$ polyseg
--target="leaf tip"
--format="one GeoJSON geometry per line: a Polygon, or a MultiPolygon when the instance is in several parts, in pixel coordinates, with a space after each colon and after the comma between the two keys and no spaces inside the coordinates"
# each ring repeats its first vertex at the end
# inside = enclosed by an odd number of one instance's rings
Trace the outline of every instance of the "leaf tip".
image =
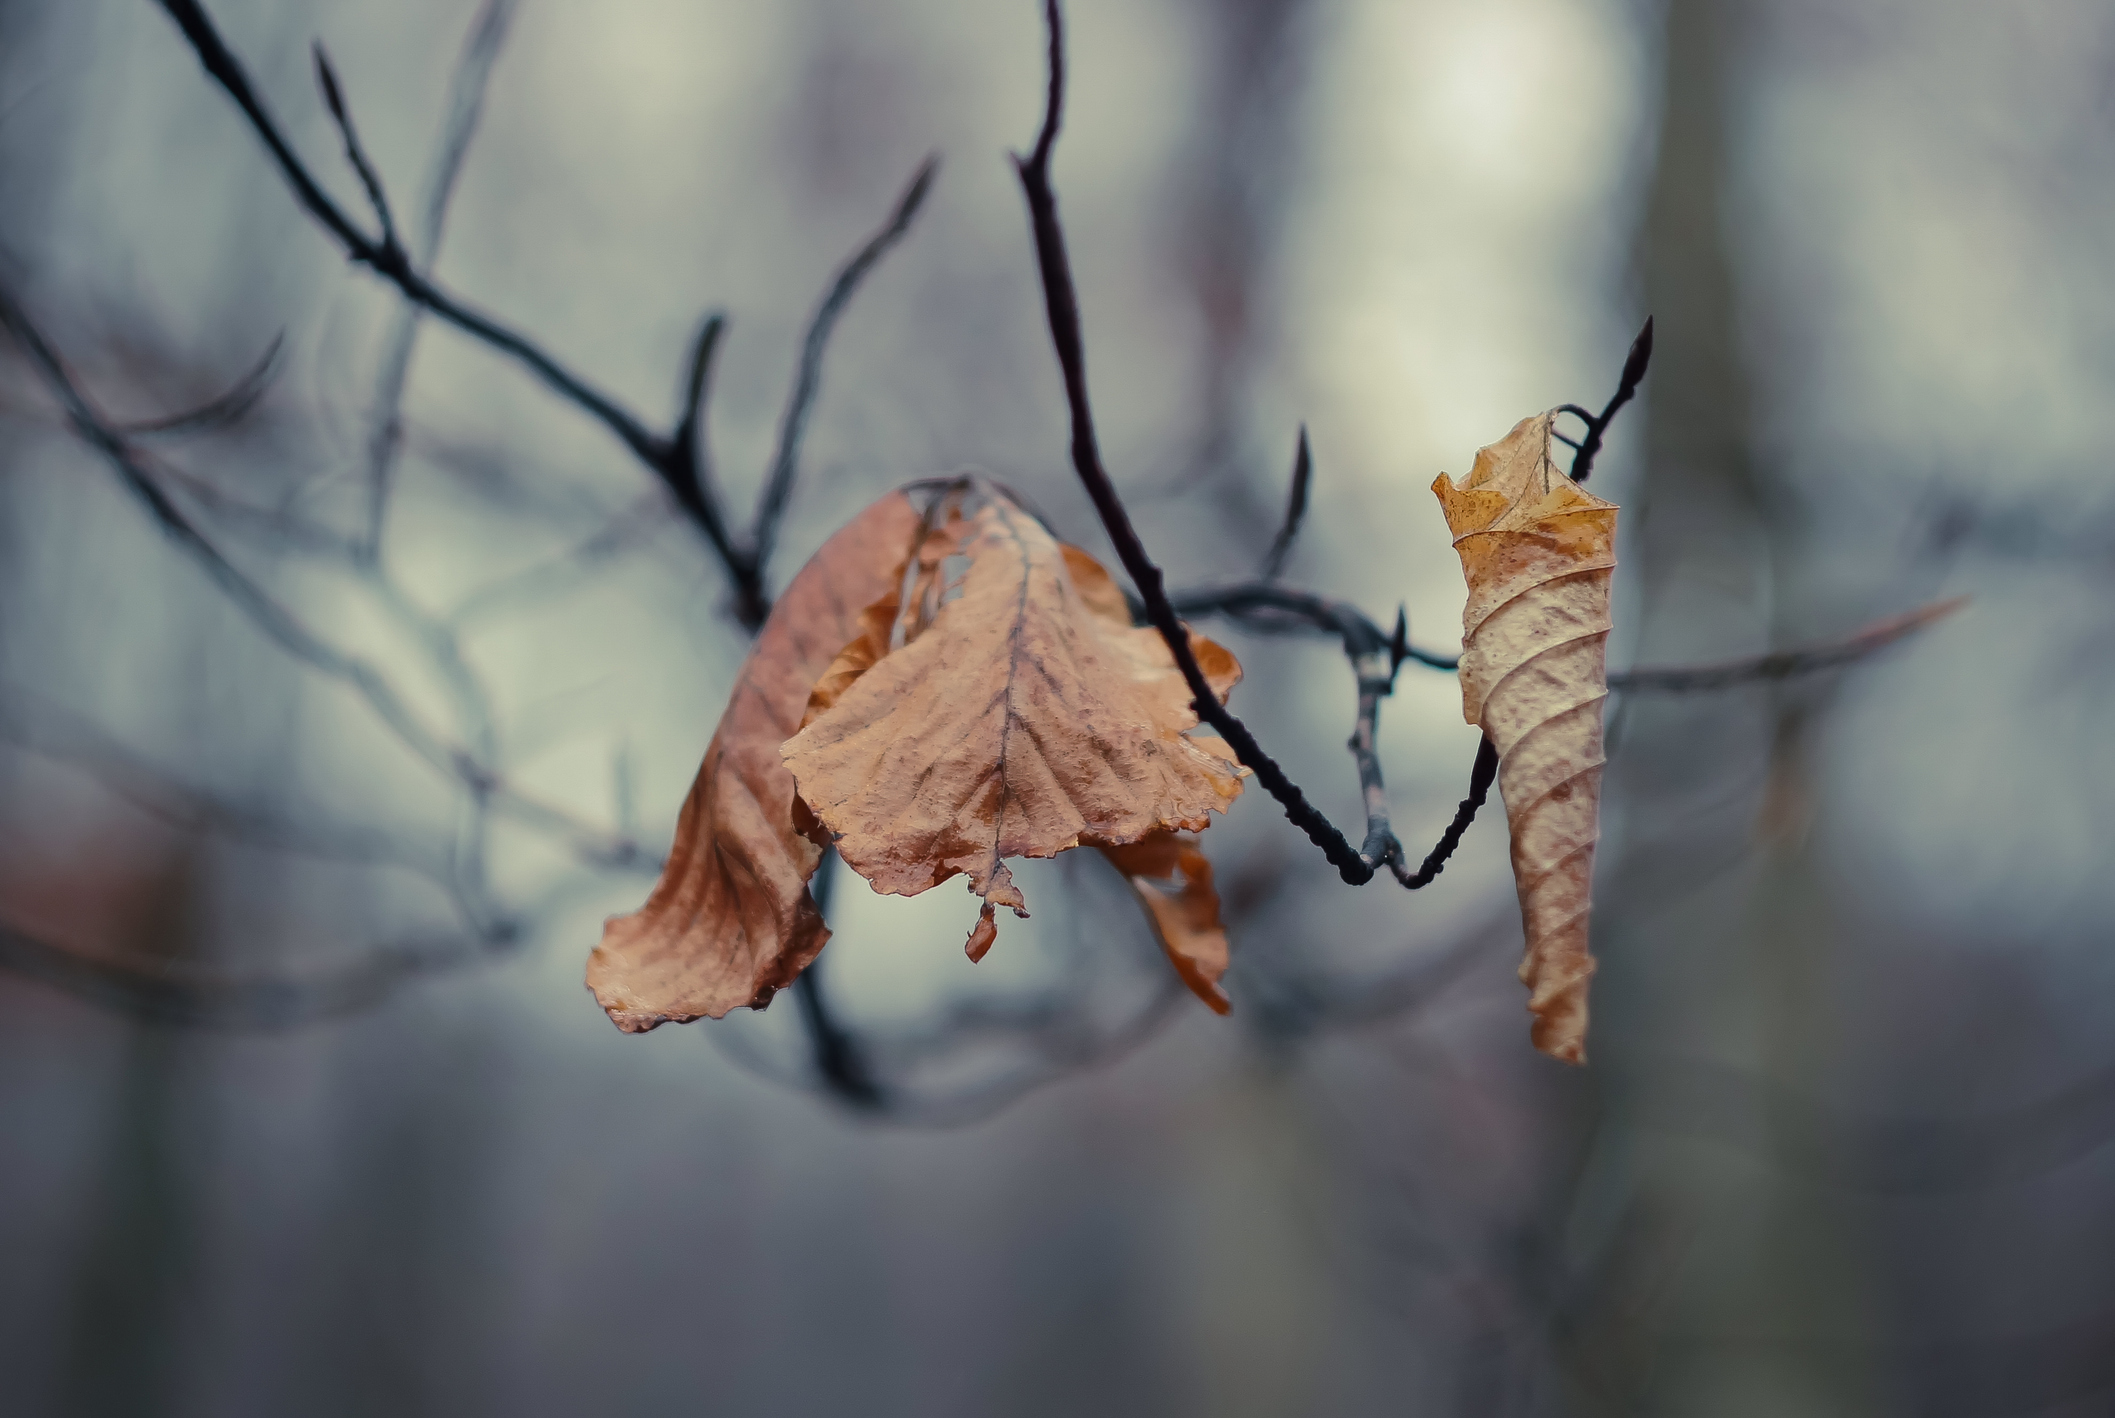
{"type": "Polygon", "coordinates": [[[996,939],[997,929],[994,904],[987,899],[981,906],[978,918],[968,937],[965,948],[969,960],[974,963],[981,962],[996,939]]]}

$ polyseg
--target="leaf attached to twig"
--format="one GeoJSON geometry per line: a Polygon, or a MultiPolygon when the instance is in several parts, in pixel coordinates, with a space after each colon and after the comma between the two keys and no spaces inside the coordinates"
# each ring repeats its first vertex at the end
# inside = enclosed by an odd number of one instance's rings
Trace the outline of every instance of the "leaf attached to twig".
{"type": "MultiPolygon", "coordinates": [[[[1083,844],[1122,846],[1165,831],[1200,831],[1241,789],[1236,768],[1185,736],[1199,722],[1181,675],[1157,631],[1131,627],[1121,595],[1093,559],[1060,543],[1008,496],[983,480],[969,480],[940,494],[917,553],[816,685],[807,724],[782,747],[802,800],[847,864],[885,894],[915,895],[960,873],[983,903],[967,949],[977,959],[996,937],[995,906],[1028,912],[1004,859],[1049,856],[1083,844]]],[[[1221,697],[1240,675],[1231,654],[1195,635],[1191,644],[1221,697]]]]}
{"type": "Polygon", "coordinates": [[[1513,865],[1527,939],[1520,977],[1529,987],[1535,1047],[1567,1062],[1584,1063],[1589,979],[1594,967],[1587,934],[1602,765],[1602,719],[1617,507],[1579,488],[1550,458],[1553,414],[1524,419],[1501,441],[1479,451],[1470,475],[1458,486],[1444,473],[1434,482],[1469,586],[1460,673],[1466,721],[1481,726],[1500,754],[1499,783],[1510,823],[1513,865]]]}
{"type": "Polygon", "coordinates": [[[890,589],[920,529],[920,514],[903,493],[892,493],[868,508],[826,542],[780,596],[744,666],[681,814],[673,850],[658,885],[639,913],[611,918],[588,964],[587,983],[613,1021],[627,1032],[642,1032],[665,1022],[721,1017],[736,1006],[762,1007],[810,963],[830,936],[806,887],[822,851],[795,828],[795,783],[779,758],[779,746],[799,725],[812,688],[856,627],[859,613],[890,589]]]}

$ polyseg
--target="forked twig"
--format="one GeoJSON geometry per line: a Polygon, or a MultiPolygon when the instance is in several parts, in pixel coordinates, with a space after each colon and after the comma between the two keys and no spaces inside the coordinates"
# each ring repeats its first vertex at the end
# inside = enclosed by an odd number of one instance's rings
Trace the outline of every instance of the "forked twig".
{"type": "MultiPolygon", "coordinates": [[[[767,561],[790,496],[800,443],[819,387],[822,358],[831,330],[864,277],[907,231],[931,187],[938,159],[930,156],[919,166],[885,223],[842,267],[810,322],[774,457],[751,529],[738,537],[702,473],[698,452],[701,421],[695,408],[686,407],[673,431],[664,435],[519,331],[449,292],[419,268],[398,237],[380,177],[360,146],[335,75],[319,54],[318,71],[327,106],[345,141],[348,157],[377,212],[380,235],[371,235],[331,198],[291,145],[199,0],[155,0],[177,24],[205,68],[237,104],[274,160],[299,203],[328,231],[350,258],[393,284],[406,299],[526,367],[555,392],[605,426],[658,478],[709,541],[734,586],[736,615],[753,632],[768,612],[767,561]]],[[[702,355],[693,350],[687,367],[698,370],[702,355]]]]}
{"type": "Polygon", "coordinates": [[[1574,445],[1576,453],[1569,475],[1575,483],[1583,483],[1591,474],[1608,427],[1618,413],[1637,393],[1649,365],[1652,352],[1654,328],[1653,319],[1648,317],[1628,352],[1615,394],[1597,415],[1575,404],[1562,405],[1558,411],[1574,414],[1586,424],[1585,437],[1574,445]]]}
{"type": "Polygon", "coordinates": [[[1060,126],[1065,88],[1065,53],[1060,0],[1045,0],[1049,67],[1045,119],[1030,157],[1013,156],[1029,208],[1050,329],[1066,387],[1071,423],[1071,453],[1075,469],[1142,601],[1147,620],[1161,634],[1184,677],[1200,718],[1219,732],[1294,823],[1317,845],[1348,884],[1370,881],[1376,870],[1302,793],[1241,720],[1219,703],[1190,648],[1188,636],[1168,599],[1161,570],[1146,551],[1101,460],[1088,396],[1080,314],[1048,166],[1060,126]]]}
{"type": "Polygon", "coordinates": [[[154,418],[112,424],[122,435],[132,438],[187,435],[212,431],[237,422],[254,407],[267,391],[276,373],[285,338],[282,334],[274,337],[257,361],[223,393],[189,410],[154,418]]]}
{"type": "MultiPolygon", "coordinates": [[[[467,36],[450,82],[448,109],[441,140],[428,173],[419,225],[410,255],[429,274],[438,256],[448,210],[482,111],[489,82],[513,16],[516,0],[484,0],[467,36]]],[[[399,309],[377,382],[368,449],[367,519],[358,553],[369,562],[378,559],[396,464],[403,442],[402,405],[423,308],[408,300],[399,309]]]]}

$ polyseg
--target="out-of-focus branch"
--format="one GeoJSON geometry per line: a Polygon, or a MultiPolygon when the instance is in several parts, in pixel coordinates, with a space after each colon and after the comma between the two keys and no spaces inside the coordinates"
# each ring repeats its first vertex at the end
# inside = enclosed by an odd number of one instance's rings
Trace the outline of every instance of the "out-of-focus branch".
{"type": "MultiPolygon", "coordinates": [[[[760,574],[754,593],[761,597],[761,569],[768,563],[794,485],[800,448],[820,386],[821,367],[827,343],[843,311],[867,274],[905,235],[925,199],[938,170],[938,156],[929,156],[915,173],[888,221],[841,267],[809,323],[803,342],[793,389],[783,416],[773,460],[761,494],[745,555],[760,574]]],[[[762,600],[737,609],[751,629],[761,625],[769,601],[762,600]]]]}
{"type": "Polygon", "coordinates": [[[1780,680],[1842,667],[1862,659],[1957,611],[1968,602],[1965,596],[1941,601],[1876,623],[1844,639],[1710,665],[1641,668],[1609,675],[1610,689],[1650,693],[1688,693],[1712,691],[1757,682],[1780,680]]]}
{"type": "Polygon", "coordinates": [[[444,616],[448,624],[459,628],[503,609],[514,610],[569,589],[624,552],[641,543],[668,524],[658,515],[663,504],[657,495],[648,493],[606,521],[604,525],[556,555],[474,589],[461,599],[444,616]]]}
{"type": "Polygon", "coordinates": [[[406,258],[386,194],[377,172],[368,158],[343,99],[341,88],[321,42],[312,45],[317,80],[329,113],[340,133],[347,158],[363,186],[380,227],[382,253],[401,259],[406,258]]]}
{"type": "MultiPolygon", "coordinates": [[[[209,74],[229,93],[269,152],[299,202],[352,258],[392,284],[410,301],[531,370],[551,389],[604,425],[658,478],[710,543],[733,584],[735,613],[746,629],[757,630],[768,611],[768,560],[795,481],[800,446],[819,387],[822,356],[839,317],[866,275],[907,232],[932,185],[938,158],[922,162],[885,223],[841,268],[809,325],[777,446],[751,530],[739,537],[731,527],[700,461],[703,417],[687,400],[675,430],[663,435],[522,333],[443,288],[419,268],[396,235],[380,179],[360,147],[339,87],[326,62],[318,65],[327,104],[346,141],[348,156],[380,215],[381,234],[372,237],[333,200],[297,155],[199,0],[156,0],[177,24],[209,74]]],[[[688,361],[686,388],[703,392],[703,372],[719,329],[709,321],[688,361]]],[[[473,48],[487,27],[473,31],[473,48]]]]}
{"type": "MultiPolygon", "coordinates": [[[[172,480],[99,411],[10,292],[0,287],[0,323],[19,344],[79,438],[100,453],[161,529],[262,632],[292,659],[349,686],[408,750],[459,785],[467,795],[468,817],[444,864],[419,867],[443,885],[469,923],[477,950],[512,941],[515,927],[489,906],[484,857],[487,816],[500,813],[562,842],[582,863],[601,868],[650,869],[657,865],[631,841],[583,823],[571,813],[511,787],[497,769],[483,694],[447,627],[421,609],[369,562],[361,570],[381,609],[416,636],[457,703],[473,738],[467,746],[426,724],[371,661],[338,649],[308,627],[238,566],[170,491],[172,480]]],[[[381,997],[388,982],[428,968],[436,952],[423,950],[414,959],[393,947],[314,979],[259,975],[224,980],[208,972],[168,978],[158,967],[106,960],[62,964],[66,949],[18,935],[0,955],[0,968],[13,968],[116,1006],[175,1021],[289,1023],[345,1011],[381,997]]],[[[147,810],[168,809],[179,797],[168,784],[148,784],[138,765],[91,751],[103,773],[126,781],[147,810]]],[[[240,841],[263,829],[239,811],[193,801],[174,809],[240,841]]],[[[348,843],[314,841],[296,833],[285,845],[345,852],[348,843]]]]}
{"type": "Polygon", "coordinates": [[[0,684],[0,738],[25,752],[79,770],[142,813],[179,830],[211,835],[250,846],[325,860],[398,868],[426,877],[446,889],[453,885],[432,855],[406,848],[393,833],[349,827],[323,826],[259,808],[197,786],[178,781],[100,728],[20,684],[0,684]]]}
{"type": "MultiPolygon", "coordinates": [[[[811,1056],[820,1080],[841,1100],[860,1110],[877,1110],[888,1101],[871,1071],[871,1062],[860,1042],[842,1025],[831,1008],[819,973],[819,957],[797,976],[793,987],[804,1027],[809,1037],[811,1056]]],[[[826,851],[808,887],[818,911],[827,915],[836,874],[837,857],[834,851],[826,851]]]]}
{"type": "MultiPolygon", "coordinates": [[[[448,208],[515,0],[485,0],[452,78],[448,114],[428,181],[416,250],[400,235],[381,175],[362,145],[341,82],[320,46],[315,53],[318,87],[381,230],[371,236],[329,196],[281,132],[245,71],[197,0],[159,0],[211,74],[241,109],[300,203],[352,258],[394,285],[406,299],[376,386],[364,531],[350,542],[229,496],[177,470],[154,469],[91,404],[17,305],[0,292],[1,311],[83,439],[103,453],[160,524],[267,635],[297,659],[351,685],[414,754],[455,777],[468,792],[471,816],[454,854],[453,871],[483,886],[486,814],[499,811],[566,842],[585,863],[606,868],[656,866],[630,839],[589,828],[564,810],[514,790],[499,775],[490,699],[462,653],[454,620],[429,613],[383,572],[380,550],[395,462],[402,440],[401,405],[420,312],[429,312],[527,367],[555,392],[602,423],[648,467],[710,543],[734,587],[733,614],[753,632],[768,615],[767,565],[796,482],[800,450],[821,385],[822,364],[830,336],[865,277],[906,234],[932,184],[938,161],[923,162],[884,225],[839,269],[810,322],[752,528],[745,538],[732,532],[713,487],[705,433],[705,392],[725,317],[709,316],[688,356],[677,422],[665,437],[518,331],[448,292],[429,276],[448,208]],[[379,611],[419,645],[455,708],[460,744],[422,722],[375,667],[314,635],[234,562],[171,493],[184,488],[210,513],[276,544],[349,564],[379,611]]],[[[164,431],[236,416],[261,392],[270,357],[261,370],[209,407],[141,430],[164,431]]],[[[820,1058],[837,1031],[813,986],[803,1000],[820,1058]]],[[[499,603],[565,573],[558,565],[500,587],[463,609],[499,603]]],[[[624,540],[614,527],[565,559],[576,567],[624,540]]],[[[846,1039],[832,1085],[857,1074],[857,1057],[846,1039]]]]}
{"type": "Polygon", "coordinates": [[[1294,466],[1289,489],[1287,507],[1282,523],[1258,570],[1263,581],[1273,581],[1279,576],[1303,522],[1308,506],[1313,464],[1306,425],[1299,427],[1294,466]]]}
{"type": "Polygon", "coordinates": [[[258,360],[222,394],[190,410],[157,418],[113,424],[125,437],[179,436],[215,431],[238,421],[253,408],[269,388],[276,373],[284,342],[284,334],[274,337],[258,360]]]}
{"type": "MultiPolygon", "coordinates": [[[[486,958],[485,950],[456,941],[408,940],[373,948],[337,966],[297,973],[226,971],[176,962],[119,957],[53,944],[0,922],[0,971],[31,979],[128,1017],[193,1028],[271,1031],[300,1027],[374,1007],[416,979],[454,970],[486,958]]],[[[508,943],[508,937],[481,944],[508,943]]]]}
{"type": "MultiPolygon", "coordinates": [[[[440,142],[426,180],[420,223],[410,257],[429,273],[438,255],[449,205],[482,111],[486,90],[515,9],[515,0],[485,0],[474,20],[451,78],[447,113],[440,142]]],[[[365,560],[378,557],[390,492],[403,439],[402,404],[423,307],[408,300],[399,308],[377,384],[369,440],[367,520],[359,550],[365,560]]]]}

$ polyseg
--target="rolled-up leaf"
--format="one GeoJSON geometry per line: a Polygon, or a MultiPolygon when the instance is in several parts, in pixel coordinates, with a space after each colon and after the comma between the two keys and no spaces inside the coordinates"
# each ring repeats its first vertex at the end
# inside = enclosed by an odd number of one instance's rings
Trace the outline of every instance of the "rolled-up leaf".
{"type": "Polygon", "coordinates": [[[1509,819],[1513,866],[1527,941],[1519,976],[1529,988],[1535,1047],[1566,1062],[1584,1063],[1590,974],[1588,923],[1603,755],[1602,725],[1617,507],[1582,490],[1556,466],[1550,455],[1553,414],[1524,419],[1503,440],[1479,451],[1470,475],[1458,486],[1444,473],[1433,484],[1450,526],[1468,587],[1460,676],[1466,721],[1482,728],[1500,755],[1499,784],[1509,819]]]}

